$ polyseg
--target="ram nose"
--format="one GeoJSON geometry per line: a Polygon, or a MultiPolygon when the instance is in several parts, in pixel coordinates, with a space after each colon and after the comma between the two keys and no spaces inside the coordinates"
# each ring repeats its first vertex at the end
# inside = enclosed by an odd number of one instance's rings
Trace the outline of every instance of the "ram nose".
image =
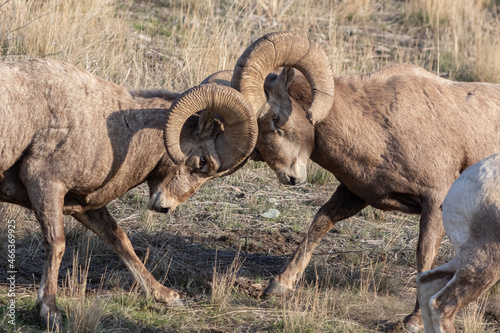
{"type": "Polygon", "coordinates": [[[301,184],[305,182],[307,178],[307,160],[300,159],[296,159],[293,163],[284,167],[273,168],[278,178],[282,184],[287,185],[296,185],[301,184]]]}
{"type": "Polygon", "coordinates": [[[289,176],[288,179],[288,183],[291,185],[296,185],[298,182],[297,178],[292,176],[289,176]]]}
{"type": "Polygon", "coordinates": [[[168,213],[170,211],[170,207],[154,207],[154,210],[161,213],[168,213]]]}
{"type": "Polygon", "coordinates": [[[306,178],[306,175],[301,175],[291,174],[287,172],[281,171],[276,172],[276,173],[281,183],[285,185],[298,185],[304,183],[306,178]]]}
{"type": "Polygon", "coordinates": [[[153,210],[157,212],[164,213],[168,213],[172,210],[177,206],[177,203],[171,198],[166,198],[161,191],[157,191],[152,195],[148,204],[148,209],[153,210]]]}
{"type": "Polygon", "coordinates": [[[286,177],[286,185],[297,185],[301,184],[305,182],[306,177],[298,177],[289,175],[287,176],[286,177]]]}

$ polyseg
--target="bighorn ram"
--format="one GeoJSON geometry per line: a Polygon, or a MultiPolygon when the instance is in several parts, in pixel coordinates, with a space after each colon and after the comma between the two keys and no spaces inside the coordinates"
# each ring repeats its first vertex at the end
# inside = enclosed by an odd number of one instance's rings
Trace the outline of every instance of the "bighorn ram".
{"type": "Polygon", "coordinates": [[[500,154],[494,154],[466,169],[458,179],[454,182],[444,200],[442,207],[442,215],[445,231],[455,248],[455,257],[448,263],[432,270],[420,273],[417,278],[419,297],[425,329],[427,333],[449,332],[455,332],[454,321],[457,312],[466,305],[484,293],[500,280],[500,154]]]}
{"type": "Polygon", "coordinates": [[[253,111],[243,97],[231,88],[206,85],[193,88],[181,95],[164,91],[128,91],[122,87],[94,76],[74,66],[50,60],[30,60],[0,64],[0,136],[0,200],[32,209],[42,229],[46,253],[46,259],[37,299],[37,306],[42,322],[50,326],[60,325],[60,313],[55,304],[58,272],[65,247],[63,214],[69,214],[98,235],[124,262],[145,291],[157,300],[173,305],[180,303],[178,293],[157,282],[136,255],[128,238],[109,213],[105,205],[130,189],[147,180],[150,190],[149,209],[166,213],[188,198],[207,180],[230,172],[244,161],[254,147],[257,135],[257,127],[253,111]],[[223,124],[214,118],[214,111],[223,117],[223,124]],[[190,117],[203,109],[200,117],[190,117]]]}
{"type": "MultiPolygon", "coordinates": [[[[394,210],[421,215],[417,255],[417,272],[429,270],[434,263],[444,231],[439,207],[453,182],[464,169],[500,149],[500,85],[484,83],[466,83],[450,81],[411,65],[395,65],[370,74],[353,77],[333,77],[328,59],[317,44],[299,35],[284,32],[269,34],[255,41],[237,60],[231,84],[246,97],[258,115],[259,134],[256,148],[283,184],[297,184],[306,180],[306,163],[309,158],[334,174],[341,183],[331,198],[317,213],[304,239],[284,270],[272,279],[264,295],[281,293],[292,288],[305,269],[318,242],[335,223],[351,216],[368,205],[385,210],[394,210]],[[293,69],[285,68],[278,77],[269,73],[279,66],[295,67],[305,75],[294,75],[293,69]]],[[[406,329],[417,330],[423,325],[417,300],[414,312],[405,318],[406,329]]]]}

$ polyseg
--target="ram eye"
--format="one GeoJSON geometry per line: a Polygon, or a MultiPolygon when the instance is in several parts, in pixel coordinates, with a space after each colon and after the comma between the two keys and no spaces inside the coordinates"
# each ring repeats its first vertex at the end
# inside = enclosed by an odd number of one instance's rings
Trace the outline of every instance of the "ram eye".
{"type": "Polygon", "coordinates": [[[272,120],[273,120],[274,125],[277,125],[279,123],[280,119],[280,118],[279,114],[276,114],[274,115],[272,120]]]}
{"type": "Polygon", "coordinates": [[[206,164],[206,160],[204,156],[201,156],[199,160],[199,170],[203,169],[203,168],[206,164]]]}

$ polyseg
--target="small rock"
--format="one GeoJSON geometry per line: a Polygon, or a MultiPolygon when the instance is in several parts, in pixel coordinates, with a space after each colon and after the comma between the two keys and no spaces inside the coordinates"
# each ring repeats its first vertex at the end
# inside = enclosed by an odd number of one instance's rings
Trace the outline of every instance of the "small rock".
{"type": "Polygon", "coordinates": [[[272,208],[265,212],[266,213],[261,214],[262,217],[271,219],[272,218],[276,218],[280,216],[280,212],[277,210],[272,208]]]}

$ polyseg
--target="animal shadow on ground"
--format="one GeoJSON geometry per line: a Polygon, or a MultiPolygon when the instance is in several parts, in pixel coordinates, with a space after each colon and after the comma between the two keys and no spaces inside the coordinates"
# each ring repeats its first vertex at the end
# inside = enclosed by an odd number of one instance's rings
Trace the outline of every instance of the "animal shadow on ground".
{"type": "MultiPolygon", "coordinates": [[[[282,255],[276,254],[260,253],[254,236],[236,232],[228,232],[221,236],[185,235],[179,233],[173,234],[166,232],[147,233],[140,230],[129,230],[128,234],[136,252],[146,266],[159,281],[180,291],[185,296],[190,297],[209,290],[214,270],[224,271],[234,260],[237,255],[243,263],[238,275],[242,277],[239,281],[244,285],[251,280],[265,280],[272,274],[276,274],[284,266],[292,248],[298,241],[301,235],[291,232],[287,239],[281,234],[271,235],[264,242],[274,244],[283,251],[288,247],[288,253],[282,255]]],[[[59,274],[59,285],[63,288],[68,273],[73,269],[75,255],[78,255],[78,265],[84,267],[89,260],[87,284],[88,291],[100,288],[104,291],[120,289],[126,292],[135,288],[136,284],[126,267],[112,251],[96,236],[82,226],[76,225],[66,232],[66,248],[59,274]]],[[[41,232],[36,231],[16,239],[16,282],[18,286],[24,286],[33,289],[33,298],[37,298],[35,291],[40,282],[45,254],[41,232]]],[[[9,269],[5,260],[0,265],[0,281],[7,281],[9,269]]],[[[258,291],[251,296],[260,297],[258,291]]],[[[2,249],[0,254],[4,254],[2,249]]]]}

